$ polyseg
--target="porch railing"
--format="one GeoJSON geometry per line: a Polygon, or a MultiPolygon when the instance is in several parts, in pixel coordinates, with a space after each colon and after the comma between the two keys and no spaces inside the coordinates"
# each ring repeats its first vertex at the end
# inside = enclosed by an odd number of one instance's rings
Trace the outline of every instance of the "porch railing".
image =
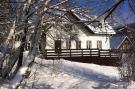
{"type": "Polygon", "coordinates": [[[109,50],[97,49],[61,49],[60,51],[56,52],[55,53],[55,49],[46,49],[44,54],[46,58],[53,57],[61,57],[59,58],[66,57],[83,57],[84,55],[84,57],[88,56],[89,58],[89,56],[102,57],[118,57],[119,55],[119,51],[114,49],[109,50]]]}

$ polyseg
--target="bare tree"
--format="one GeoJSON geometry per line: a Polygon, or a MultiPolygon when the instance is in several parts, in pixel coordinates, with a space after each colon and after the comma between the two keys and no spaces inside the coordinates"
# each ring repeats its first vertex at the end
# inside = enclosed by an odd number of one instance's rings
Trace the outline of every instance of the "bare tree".
{"type": "Polygon", "coordinates": [[[112,22],[114,19],[115,21],[113,23],[115,24],[116,22],[120,24],[121,26],[122,24],[122,29],[124,29],[129,30],[124,34],[128,34],[127,35],[130,39],[132,43],[132,45],[130,45],[131,50],[129,51],[131,52],[124,51],[120,52],[121,56],[121,60],[119,69],[121,77],[121,79],[125,80],[126,81],[135,81],[135,52],[134,47],[135,43],[135,39],[134,34],[133,36],[135,30],[133,29],[135,28],[130,27],[126,21],[127,20],[132,16],[135,17],[135,7],[133,3],[135,3],[134,0],[118,0],[113,6],[108,9],[102,14],[98,17],[102,17],[103,16],[105,21],[106,20],[109,18],[111,18],[112,22]],[[128,3],[130,10],[129,14],[130,13],[129,17],[124,20],[122,17],[123,16],[118,16],[116,15],[121,13],[117,12],[117,10],[119,11],[121,10],[117,8],[121,6],[127,1],[128,1],[127,5],[128,3]],[[124,21],[122,23],[118,21],[115,20],[119,20],[119,19],[124,21]]]}
{"type": "Polygon", "coordinates": [[[45,42],[42,44],[38,44],[42,41],[45,40],[45,34],[47,29],[45,26],[45,25],[47,22],[51,22],[53,19],[50,18],[57,18],[55,14],[53,14],[53,11],[64,11],[62,8],[56,8],[69,0],[64,0],[60,2],[55,4],[56,5],[51,4],[52,0],[38,0],[40,1],[34,0],[25,0],[27,1],[21,0],[9,0],[4,3],[6,3],[12,7],[10,8],[8,14],[11,14],[11,16],[6,16],[8,17],[8,21],[3,22],[6,26],[8,26],[8,36],[6,37],[4,43],[3,41],[4,46],[2,46],[4,50],[0,52],[4,53],[3,54],[3,56],[1,56],[2,59],[0,63],[2,65],[0,66],[1,72],[1,76],[4,78],[13,77],[12,75],[16,74],[16,73],[22,65],[25,46],[27,42],[27,37],[28,35],[31,36],[30,43],[31,41],[31,47],[28,54],[30,58],[28,58],[29,61],[31,59],[33,62],[37,54],[39,45],[42,49],[41,51],[45,52],[44,51],[45,46],[45,42]],[[21,31],[22,32],[22,36],[20,42],[21,42],[19,47],[16,48],[14,47],[15,43],[15,34],[21,31]],[[50,14],[48,13],[52,13],[52,15],[48,20],[47,14],[50,14]],[[9,26],[6,24],[9,23],[9,19],[10,21],[11,19],[10,24],[9,26]],[[8,54],[8,58],[6,57],[8,54]],[[15,66],[17,67],[14,67],[15,66]]]}

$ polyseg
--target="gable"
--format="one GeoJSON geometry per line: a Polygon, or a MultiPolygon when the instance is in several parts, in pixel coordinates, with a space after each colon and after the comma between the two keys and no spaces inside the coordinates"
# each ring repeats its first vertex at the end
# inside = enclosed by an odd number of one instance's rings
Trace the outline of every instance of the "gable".
{"type": "Polygon", "coordinates": [[[118,47],[118,49],[125,50],[130,50],[134,49],[134,46],[130,39],[126,36],[123,41],[122,41],[118,47]]]}

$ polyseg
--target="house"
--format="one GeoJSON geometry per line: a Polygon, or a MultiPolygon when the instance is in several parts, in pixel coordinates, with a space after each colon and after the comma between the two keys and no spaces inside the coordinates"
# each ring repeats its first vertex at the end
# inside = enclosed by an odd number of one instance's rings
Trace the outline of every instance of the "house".
{"type": "Polygon", "coordinates": [[[102,21],[97,21],[90,23],[88,23],[94,19],[94,15],[93,17],[87,15],[85,16],[82,14],[78,13],[74,13],[74,11],[70,11],[64,14],[64,15],[67,20],[68,18],[68,21],[64,21],[67,23],[62,23],[64,28],[60,28],[60,26],[56,25],[52,26],[46,34],[46,40],[47,42],[46,49],[56,49],[54,48],[63,49],[110,49],[110,40],[111,36],[115,34],[115,32],[111,26],[107,23],[103,23],[102,21]],[[66,27],[66,30],[62,30],[65,29],[66,27]],[[69,24],[68,22],[69,20],[69,24]],[[71,22],[73,23],[70,23],[71,22]]]}
{"type": "MultiPolygon", "coordinates": [[[[45,59],[57,59],[62,58],[66,60],[88,63],[94,63],[104,65],[109,65],[114,66],[118,65],[119,58],[117,54],[115,56],[114,52],[111,52],[110,50],[111,48],[110,43],[110,39],[115,33],[115,32],[111,26],[107,23],[103,23],[102,21],[94,21],[95,17],[96,16],[91,16],[93,17],[86,15],[87,16],[82,16],[84,15],[79,13],[75,13],[72,11],[68,11],[68,12],[61,15],[56,18],[53,19],[56,21],[53,21],[49,22],[44,25],[45,29],[45,36],[42,38],[45,38],[45,47],[39,47],[40,50],[40,48],[44,48],[46,49],[42,52],[41,53],[45,59]],[[93,21],[92,23],[90,22],[93,21]]],[[[16,34],[16,41],[20,42],[19,41],[21,38],[21,32],[16,34]]],[[[30,40],[30,36],[27,37],[28,41],[27,42],[31,41],[30,40]]],[[[43,44],[42,41],[41,44],[43,44]]]]}
{"type": "Polygon", "coordinates": [[[126,51],[126,52],[129,51],[129,52],[132,51],[133,48],[134,50],[134,46],[131,40],[127,35],[122,41],[118,47],[118,49],[126,51]]]}
{"type": "Polygon", "coordinates": [[[117,37],[112,37],[111,40],[110,44],[111,42],[111,48],[113,49],[117,49],[121,50],[128,51],[132,50],[134,46],[131,40],[128,36],[118,36],[120,37],[115,36],[117,37]]]}
{"type": "Polygon", "coordinates": [[[129,24],[126,26],[120,26],[114,29],[117,30],[117,34],[112,37],[111,38],[111,43],[110,41],[111,45],[111,48],[114,49],[124,50],[125,52],[128,51],[128,52],[133,50],[134,49],[135,39],[135,34],[134,36],[135,32],[135,23],[131,23],[133,24],[129,24]]]}

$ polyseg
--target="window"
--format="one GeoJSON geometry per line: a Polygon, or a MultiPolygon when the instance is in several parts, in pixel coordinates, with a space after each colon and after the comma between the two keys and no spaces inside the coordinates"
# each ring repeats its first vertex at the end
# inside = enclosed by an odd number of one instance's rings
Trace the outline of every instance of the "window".
{"type": "Polygon", "coordinates": [[[69,49],[71,48],[71,41],[70,40],[66,40],[66,48],[69,49]]]}
{"type": "Polygon", "coordinates": [[[30,50],[31,44],[29,43],[25,43],[25,50],[30,50]]]}
{"type": "Polygon", "coordinates": [[[29,44],[31,43],[27,43],[27,50],[30,50],[31,45],[29,44]]]}
{"type": "Polygon", "coordinates": [[[127,49],[125,50],[130,49],[130,44],[128,40],[125,40],[124,45],[124,49],[127,49]]]}
{"type": "Polygon", "coordinates": [[[15,41],[19,41],[20,40],[20,36],[21,35],[17,34],[15,36],[15,41]]]}
{"type": "Polygon", "coordinates": [[[76,47],[77,49],[81,49],[81,41],[76,41],[76,47]]]}
{"type": "Polygon", "coordinates": [[[87,47],[87,49],[91,49],[92,48],[92,44],[91,41],[87,41],[86,45],[87,47]]]}
{"type": "Polygon", "coordinates": [[[97,41],[97,47],[98,49],[102,49],[102,41],[97,41]]]}
{"type": "Polygon", "coordinates": [[[99,28],[102,28],[102,24],[100,22],[98,25],[99,28]]]}

